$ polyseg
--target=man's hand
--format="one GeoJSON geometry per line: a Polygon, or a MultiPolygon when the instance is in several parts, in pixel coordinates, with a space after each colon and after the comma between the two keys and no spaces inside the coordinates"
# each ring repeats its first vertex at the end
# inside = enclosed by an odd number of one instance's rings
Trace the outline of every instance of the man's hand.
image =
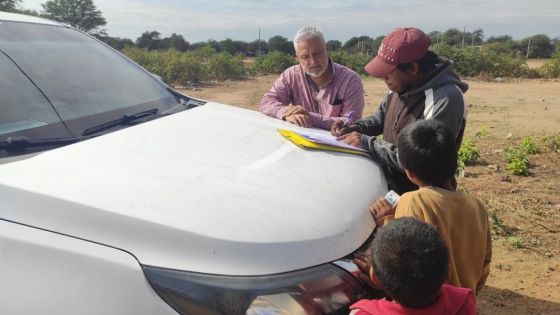
{"type": "Polygon", "coordinates": [[[375,220],[378,220],[383,217],[388,215],[392,215],[395,213],[395,209],[386,201],[384,197],[381,197],[372,204],[371,204],[369,209],[375,220]]]}
{"type": "Polygon", "coordinates": [[[291,123],[301,127],[305,127],[307,128],[311,126],[310,118],[308,115],[304,114],[291,114],[293,115],[285,116],[285,120],[291,123]]]}
{"type": "Polygon", "coordinates": [[[335,121],[331,127],[331,135],[339,137],[345,134],[347,134],[354,131],[358,131],[361,129],[355,124],[349,125],[345,125],[345,121],[341,119],[336,121],[335,121]]]}
{"type": "Polygon", "coordinates": [[[361,142],[362,134],[356,131],[351,131],[353,132],[347,133],[337,137],[337,140],[341,141],[347,144],[360,148],[362,147],[361,142]]]}
{"type": "Polygon", "coordinates": [[[286,118],[289,116],[296,114],[303,114],[309,116],[309,113],[305,110],[304,106],[300,105],[293,105],[291,104],[287,106],[287,110],[284,113],[284,118],[286,118]]]}

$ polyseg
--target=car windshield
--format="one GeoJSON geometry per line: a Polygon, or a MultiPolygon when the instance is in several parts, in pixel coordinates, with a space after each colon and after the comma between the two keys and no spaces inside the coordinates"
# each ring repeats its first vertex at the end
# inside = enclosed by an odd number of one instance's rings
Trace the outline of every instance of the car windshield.
{"type": "Polygon", "coordinates": [[[69,27],[18,22],[2,21],[0,27],[0,89],[2,114],[0,116],[0,141],[14,136],[23,136],[34,139],[40,139],[62,137],[78,137],[84,130],[123,116],[154,108],[158,108],[162,112],[178,104],[177,97],[169,91],[164,84],[117,52],[89,36],[69,27]]]}

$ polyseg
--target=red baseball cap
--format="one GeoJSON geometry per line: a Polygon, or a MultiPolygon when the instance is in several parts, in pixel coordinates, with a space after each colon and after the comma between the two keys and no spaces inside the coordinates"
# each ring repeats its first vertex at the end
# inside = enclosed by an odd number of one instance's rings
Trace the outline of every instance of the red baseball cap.
{"type": "Polygon", "coordinates": [[[418,60],[425,56],[431,43],[430,39],[422,30],[415,28],[396,28],[384,38],[380,46],[376,57],[364,67],[367,73],[374,77],[383,78],[392,71],[400,64],[410,63],[418,60]]]}

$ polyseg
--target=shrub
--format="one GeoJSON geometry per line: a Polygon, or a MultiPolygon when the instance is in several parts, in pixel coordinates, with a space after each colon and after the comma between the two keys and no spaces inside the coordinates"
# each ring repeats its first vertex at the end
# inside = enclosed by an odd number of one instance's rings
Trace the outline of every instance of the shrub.
{"type": "Polygon", "coordinates": [[[475,165],[478,160],[480,156],[479,151],[475,144],[474,140],[466,139],[468,140],[464,140],[458,152],[458,164],[467,165],[475,165]]]}
{"type": "Polygon", "coordinates": [[[524,138],[523,139],[521,143],[521,148],[526,154],[531,155],[536,154],[540,152],[539,148],[532,137],[528,136],[524,138]]]}
{"type": "Polygon", "coordinates": [[[273,51],[256,59],[254,68],[256,72],[262,73],[266,73],[279,74],[288,68],[296,64],[297,63],[294,57],[283,53],[279,51],[273,51]]]}
{"type": "Polygon", "coordinates": [[[546,148],[553,151],[560,153],[560,135],[556,135],[554,136],[548,136],[543,138],[542,141],[545,147],[546,148]]]}
{"type": "Polygon", "coordinates": [[[169,50],[161,53],[161,57],[165,62],[163,76],[165,82],[184,84],[191,82],[198,82],[205,79],[207,70],[205,65],[201,63],[199,58],[191,53],[184,53],[174,50],[169,50]]]}
{"type": "Polygon", "coordinates": [[[243,56],[239,55],[233,56],[225,52],[220,53],[209,56],[207,63],[208,77],[211,79],[223,80],[228,79],[238,79],[245,78],[246,74],[245,69],[243,65],[243,56]]]}
{"type": "Polygon", "coordinates": [[[175,50],[157,51],[149,51],[146,49],[142,49],[131,47],[126,47],[122,50],[124,54],[149,71],[161,77],[166,83],[178,83],[183,84],[189,82],[197,82],[206,78],[207,69],[198,56],[192,53],[183,53],[175,50]]]}
{"type": "Polygon", "coordinates": [[[208,45],[191,52],[181,52],[173,49],[167,50],[149,50],[130,47],[124,47],[123,53],[149,71],[161,77],[165,82],[183,84],[191,82],[198,82],[202,80],[215,79],[219,80],[232,79],[240,79],[246,77],[246,71],[243,65],[243,55],[233,56],[225,52],[217,53],[215,49],[208,45]]]}
{"type": "Polygon", "coordinates": [[[352,54],[346,51],[342,50],[338,50],[330,53],[330,57],[332,61],[345,66],[349,68],[362,75],[367,75],[363,67],[371,60],[370,56],[364,53],[358,53],[352,54]]]}
{"type": "Polygon", "coordinates": [[[539,70],[539,71],[544,77],[551,78],[556,78],[560,77],[560,51],[557,51],[554,56],[544,64],[543,65],[539,70]]]}
{"type": "Polygon", "coordinates": [[[483,74],[493,77],[524,77],[531,78],[540,76],[538,71],[529,68],[523,56],[517,55],[500,54],[492,50],[484,50],[478,47],[469,47],[461,48],[445,45],[434,45],[432,49],[441,56],[445,57],[453,61],[455,70],[461,75],[473,77],[483,74]]]}
{"type": "Polygon", "coordinates": [[[482,126],[476,133],[474,137],[476,140],[483,139],[489,136],[489,131],[487,127],[486,126],[482,126]]]}
{"type": "Polygon", "coordinates": [[[512,236],[508,238],[508,243],[509,241],[510,245],[517,249],[520,249],[525,247],[525,243],[522,238],[521,238],[517,236],[512,236]]]}
{"type": "Polygon", "coordinates": [[[527,154],[522,149],[509,147],[511,148],[506,148],[505,153],[505,158],[507,165],[507,169],[510,173],[514,175],[527,176],[529,175],[529,162],[527,154]]]}

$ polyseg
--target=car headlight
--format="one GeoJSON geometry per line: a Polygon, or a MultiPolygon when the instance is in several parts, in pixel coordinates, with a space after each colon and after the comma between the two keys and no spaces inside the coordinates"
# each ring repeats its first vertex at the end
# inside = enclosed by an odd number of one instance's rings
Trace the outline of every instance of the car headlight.
{"type": "Polygon", "coordinates": [[[299,271],[273,275],[244,277],[238,276],[226,276],[196,273],[161,268],[149,266],[142,266],[149,282],[158,294],[170,305],[182,315],[198,314],[210,315],[219,314],[277,315],[282,314],[347,314],[349,305],[355,301],[364,297],[366,292],[357,280],[348,272],[332,264],[327,264],[299,271]]]}

